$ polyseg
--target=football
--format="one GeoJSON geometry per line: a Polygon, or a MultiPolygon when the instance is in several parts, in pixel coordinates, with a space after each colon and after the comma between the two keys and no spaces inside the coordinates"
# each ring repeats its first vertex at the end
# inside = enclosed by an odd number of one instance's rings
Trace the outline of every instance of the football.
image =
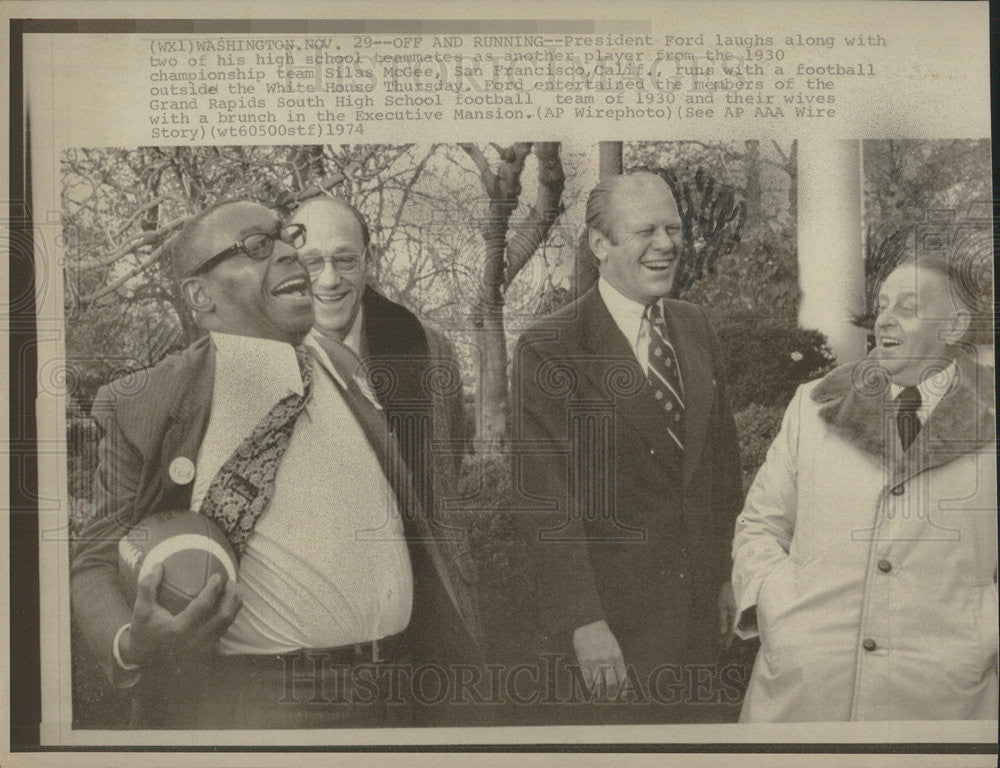
{"type": "Polygon", "coordinates": [[[136,598],[138,582],[158,563],[163,564],[163,573],[157,595],[157,601],[174,615],[182,611],[200,592],[214,573],[219,573],[223,582],[237,579],[237,559],[229,541],[221,529],[211,520],[195,511],[183,510],[155,514],[143,520],[119,541],[119,569],[125,594],[131,604],[136,598]]]}

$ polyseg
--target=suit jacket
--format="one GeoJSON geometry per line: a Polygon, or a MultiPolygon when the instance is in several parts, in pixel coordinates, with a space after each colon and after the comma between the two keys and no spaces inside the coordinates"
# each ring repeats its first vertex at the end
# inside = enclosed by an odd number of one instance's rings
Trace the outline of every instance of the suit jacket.
{"type": "Polygon", "coordinates": [[[471,552],[468,520],[447,511],[447,502],[457,496],[457,483],[467,440],[461,373],[452,344],[438,329],[420,320],[408,309],[366,286],[362,299],[363,316],[361,354],[368,376],[410,473],[410,478],[424,515],[428,521],[452,578],[453,598],[476,645],[483,646],[482,624],[473,593],[479,574],[471,552]]]}
{"type": "MultiPolygon", "coordinates": [[[[89,647],[98,657],[113,681],[118,669],[112,657],[112,641],[117,630],[131,619],[131,608],[123,599],[118,582],[118,540],[136,523],[153,511],[188,508],[193,484],[179,485],[170,478],[169,465],[177,456],[195,460],[208,423],[214,378],[214,348],[207,337],[153,367],[118,380],[100,389],[91,410],[102,435],[98,449],[95,513],[74,544],[71,561],[71,595],[73,616],[89,647]]],[[[433,647],[433,631],[465,637],[461,612],[453,600],[458,590],[436,536],[422,513],[402,509],[411,526],[411,554],[414,565],[414,611],[410,626],[433,647]]],[[[396,491],[402,505],[410,502],[412,495],[396,491]]],[[[426,647],[414,650],[416,660],[423,658],[426,647]]]]}
{"type": "Polygon", "coordinates": [[[665,413],[654,398],[633,351],[607,309],[596,286],[578,300],[533,326],[519,338],[514,361],[515,433],[521,442],[515,482],[535,511],[524,516],[536,571],[539,597],[550,641],[565,648],[574,628],[605,618],[622,648],[624,660],[642,674],[660,665],[711,661],[718,646],[718,592],[730,569],[729,547],[740,500],[740,466],[735,427],[726,393],[717,340],[702,309],[684,301],[665,301],[665,318],[683,377],[685,397],[685,452],[677,453],[665,428],[665,413]]]}

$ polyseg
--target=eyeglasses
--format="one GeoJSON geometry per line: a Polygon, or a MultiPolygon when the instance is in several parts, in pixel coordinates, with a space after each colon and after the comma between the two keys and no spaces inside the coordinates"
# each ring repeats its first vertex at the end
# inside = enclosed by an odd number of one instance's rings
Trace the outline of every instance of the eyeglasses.
{"type": "Polygon", "coordinates": [[[360,270],[363,263],[363,254],[351,252],[342,252],[332,256],[311,255],[300,258],[300,262],[305,268],[311,277],[315,277],[323,271],[325,264],[330,263],[336,272],[341,275],[349,275],[360,270]]]}
{"type": "Polygon", "coordinates": [[[279,240],[297,249],[304,247],[306,240],[306,226],[299,223],[281,226],[280,222],[273,232],[254,232],[236,241],[233,245],[209,258],[200,265],[190,272],[189,276],[194,276],[208,271],[230,256],[242,253],[254,260],[266,260],[273,254],[275,241],[279,240]]]}

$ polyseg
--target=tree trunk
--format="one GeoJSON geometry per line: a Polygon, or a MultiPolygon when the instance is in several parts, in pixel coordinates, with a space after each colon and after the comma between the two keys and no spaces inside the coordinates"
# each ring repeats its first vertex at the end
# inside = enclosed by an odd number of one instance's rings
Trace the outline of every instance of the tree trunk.
{"type": "Polygon", "coordinates": [[[485,245],[485,256],[478,294],[472,308],[472,317],[480,352],[479,377],[477,393],[477,453],[500,451],[507,436],[509,401],[506,334],[504,320],[504,298],[506,290],[547,237],[555,221],[564,210],[561,200],[565,177],[559,154],[559,142],[520,142],[505,148],[495,146],[501,161],[494,173],[480,148],[473,144],[460,145],[477,166],[489,204],[480,228],[485,245]],[[527,156],[533,149],[538,162],[538,188],[534,205],[524,218],[511,229],[510,218],[520,201],[521,191],[520,180],[527,156]]]}
{"type": "MultiPolygon", "coordinates": [[[[597,282],[599,275],[596,260],[590,248],[587,232],[585,228],[578,243],[576,254],[574,276],[571,290],[572,298],[576,298],[582,295],[597,282]]],[[[619,175],[623,172],[623,142],[600,142],[598,147],[599,157],[599,178],[602,180],[610,176],[619,175]]]]}
{"type": "Polygon", "coordinates": [[[797,223],[797,140],[792,140],[786,170],[789,176],[788,200],[790,217],[797,223]]]}
{"type": "Polygon", "coordinates": [[[477,451],[486,453],[501,449],[507,430],[507,404],[509,398],[506,341],[503,316],[505,275],[506,238],[511,215],[518,205],[521,191],[520,179],[526,158],[531,149],[531,143],[520,142],[500,150],[500,162],[494,174],[478,147],[467,143],[461,145],[479,168],[483,186],[489,198],[487,213],[480,227],[485,246],[485,256],[478,294],[471,312],[480,352],[478,395],[477,451]]]}
{"type": "Polygon", "coordinates": [[[758,229],[763,226],[762,195],[760,176],[760,154],[759,141],[755,140],[745,140],[746,152],[744,159],[744,170],[746,181],[745,191],[746,211],[748,226],[752,229],[758,229]]]}
{"type": "Polygon", "coordinates": [[[622,174],[623,170],[623,142],[599,142],[599,176],[601,180],[609,176],[622,174]]]}

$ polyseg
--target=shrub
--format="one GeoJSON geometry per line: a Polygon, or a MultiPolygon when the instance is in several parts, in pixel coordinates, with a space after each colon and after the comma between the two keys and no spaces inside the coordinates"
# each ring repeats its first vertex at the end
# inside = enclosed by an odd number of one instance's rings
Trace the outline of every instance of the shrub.
{"type": "Polygon", "coordinates": [[[526,543],[516,509],[516,496],[512,491],[510,458],[505,455],[480,454],[466,457],[459,482],[459,495],[463,500],[462,505],[470,515],[469,528],[471,551],[478,564],[479,578],[473,589],[487,639],[486,655],[493,661],[519,661],[530,656],[538,623],[534,578],[526,543]]]}
{"type": "Polygon", "coordinates": [[[730,398],[734,411],[742,411],[752,404],[783,407],[788,403],[799,385],[823,375],[833,367],[834,361],[825,336],[818,331],[799,328],[793,318],[765,317],[749,314],[728,315],[717,326],[721,347],[721,357],[725,361],[730,398]]]}
{"type": "Polygon", "coordinates": [[[796,315],[799,307],[798,266],[794,233],[782,230],[758,229],[754,232],[744,231],[744,239],[732,253],[722,258],[687,290],[679,297],[705,307],[715,320],[733,312],[750,313],[760,316],[775,317],[796,315]]]}
{"type": "Polygon", "coordinates": [[[767,452],[779,430],[785,408],[774,406],[764,406],[754,404],[734,414],[738,436],[743,476],[743,490],[745,495],[764,460],[767,452]]]}

